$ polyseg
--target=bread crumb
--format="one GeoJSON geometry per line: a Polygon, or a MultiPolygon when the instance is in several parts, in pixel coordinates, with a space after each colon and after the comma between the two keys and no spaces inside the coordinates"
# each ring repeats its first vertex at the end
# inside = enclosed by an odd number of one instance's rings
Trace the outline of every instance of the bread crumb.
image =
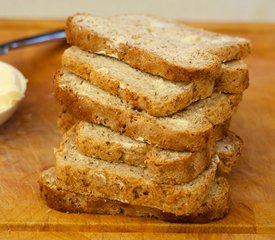
{"type": "Polygon", "coordinates": [[[102,68],[97,69],[97,71],[103,74],[108,74],[109,72],[110,71],[106,68],[102,67],[102,68]]]}
{"type": "Polygon", "coordinates": [[[116,184],[118,185],[120,190],[124,188],[125,188],[125,184],[119,180],[116,180],[116,184]]]}
{"type": "Polygon", "coordinates": [[[144,138],[140,137],[136,138],[137,142],[138,141],[144,142],[144,138]]]}
{"type": "Polygon", "coordinates": [[[107,183],[106,178],[103,174],[96,174],[95,172],[95,175],[97,178],[99,184],[106,185],[106,181],[107,183]]]}
{"type": "Polygon", "coordinates": [[[101,55],[102,53],[102,55],[106,55],[106,51],[102,50],[103,51],[94,52],[101,55]]]}

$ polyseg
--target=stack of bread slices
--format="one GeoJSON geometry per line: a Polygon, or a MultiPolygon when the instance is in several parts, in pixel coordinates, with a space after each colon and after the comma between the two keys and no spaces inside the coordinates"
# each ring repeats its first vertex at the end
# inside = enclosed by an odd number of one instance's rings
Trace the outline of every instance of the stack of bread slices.
{"type": "Polygon", "coordinates": [[[42,173],[39,181],[42,196],[50,207],[62,211],[101,214],[122,214],[129,216],[152,217],[168,221],[181,222],[206,222],[225,217],[229,208],[229,186],[225,177],[238,162],[243,142],[236,134],[228,130],[232,115],[236,111],[241,100],[243,91],[248,87],[248,70],[243,60],[250,52],[250,42],[245,39],[210,32],[188,26],[173,20],[145,15],[124,15],[108,17],[100,17],[82,13],[69,17],[66,26],[67,40],[72,46],[65,51],[62,57],[62,69],[55,75],[54,90],[55,96],[63,109],[57,122],[63,133],[63,138],[55,153],[56,165],[42,173]]]}

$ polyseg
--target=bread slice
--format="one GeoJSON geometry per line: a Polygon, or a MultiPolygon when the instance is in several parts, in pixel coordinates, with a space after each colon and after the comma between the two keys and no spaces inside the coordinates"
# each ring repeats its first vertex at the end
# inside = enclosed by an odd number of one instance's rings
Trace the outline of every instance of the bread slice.
{"type": "MultiPolygon", "coordinates": [[[[217,139],[216,143],[217,153],[220,160],[218,164],[218,174],[223,175],[230,173],[233,167],[239,163],[243,146],[243,141],[238,135],[228,130],[231,118],[222,123],[214,126],[214,135],[213,139],[217,139]]],[[[62,133],[63,134],[71,128],[80,121],[67,112],[67,111],[64,107],[60,112],[58,118],[58,126],[62,133]]],[[[135,153],[136,155],[137,150],[133,148],[131,153],[129,150],[125,156],[123,146],[117,142],[119,151],[122,159],[126,162],[130,162],[132,161],[126,158],[136,158],[135,153]]],[[[110,156],[109,158],[103,156],[103,146],[111,144],[116,141],[114,139],[107,141],[100,139],[100,135],[97,136],[99,137],[98,141],[102,141],[100,146],[94,145],[98,147],[98,157],[107,160],[111,160],[110,156]]],[[[116,138],[117,133],[105,127],[109,133],[113,137],[111,138],[116,138]]],[[[118,161],[118,159],[114,153],[112,153],[113,161],[118,161]]],[[[137,141],[130,139],[141,144],[146,144],[143,142],[137,141]]],[[[83,154],[89,155],[89,152],[83,152],[83,154]]],[[[128,137],[124,136],[123,138],[129,139],[128,137]]],[[[77,147],[81,152],[81,147],[77,147]]],[[[105,149],[110,155],[110,151],[105,149]]],[[[85,143],[81,146],[84,148],[85,143]]],[[[143,151],[142,149],[137,151],[143,151]]],[[[82,136],[84,139],[86,138],[82,136]]],[[[97,156],[96,154],[93,156],[97,156]]]]}
{"type": "MultiPolygon", "coordinates": [[[[84,51],[77,47],[73,46],[65,51],[62,57],[62,64],[64,68],[81,77],[91,82],[102,89],[114,95],[118,96],[128,102],[136,108],[145,110],[149,114],[155,116],[167,116],[185,108],[193,102],[207,97],[212,94],[214,87],[215,79],[211,79],[203,81],[199,80],[195,80],[190,83],[168,81],[164,79],[135,69],[124,63],[113,58],[95,54],[84,51]]],[[[247,87],[248,80],[247,67],[243,62],[239,61],[236,63],[222,64],[222,78],[217,80],[216,91],[230,93],[231,88],[234,91],[238,87],[238,94],[245,87],[247,87]],[[231,82],[234,86],[231,87],[231,82]]]]}
{"type": "Polygon", "coordinates": [[[243,61],[230,61],[232,62],[223,63],[222,66],[222,73],[220,77],[216,80],[215,85],[215,91],[226,93],[232,93],[239,94],[243,93],[244,90],[248,88],[249,84],[249,75],[247,66],[245,62],[243,61]]]}
{"type": "Polygon", "coordinates": [[[173,20],[146,15],[120,15],[109,17],[100,17],[85,13],[79,13],[68,18],[66,26],[67,42],[73,45],[76,45],[85,50],[105,55],[114,57],[129,64],[133,67],[152,74],[160,76],[166,79],[177,81],[192,81],[196,79],[206,80],[215,79],[220,75],[221,63],[246,57],[250,52],[250,42],[245,39],[206,31],[188,26],[173,20]]]}
{"type": "Polygon", "coordinates": [[[214,79],[194,81],[192,83],[176,82],[166,80],[160,77],[149,74],[135,69],[124,63],[113,58],[87,52],[82,50],[75,46],[73,46],[65,51],[62,57],[62,64],[64,68],[81,77],[91,82],[102,89],[125,100],[138,109],[143,109],[149,114],[155,116],[166,116],[176,112],[184,108],[194,101],[210,96],[213,91],[214,83],[214,79]]]}
{"type": "Polygon", "coordinates": [[[217,177],[207,197],[202,205],[195,212],[188,215],[177,215],[170,213],[165,213],[158,209],[136,205],[132,205],[113,200],[94,197],[92,194],[83,194],[67,191],[59,187],[56,183],[55,171],[53,167],[42,172],[39,181],[41,195],[49,207],[59,211],[70,213],[79,213],[102,214],[118,215],[119,214],[134,217],[151,217],[166,221],[188,223],[203,223],[208,222],[222,218],[228,213],[230,204],[230,199],[229,186],[226,179],[222,177],[217,177]]]}
{"type": "Polygon", "coordinates": [[[73,131],[69,130],[66,134],[63,135],[63,140],[59,149],[55,152],[56,160],[56,168],[57,184],[65,190],[85,194],[92,193],[95,197],[99,197],[118,201],[135,205],[139,205],[157,208],[165,212],[169,212],[178,215],[188,214],[194,212],[202,204],[208,193],[214,181],[217,168],[218,160],[217,156],[213,157],[211,162],[208,168],[196,178],[190,182],[185,184],[177,185],[162,184],[153,182],[148,174],[148,170],[141,167],[132,166],[122,163],[111,162],[88,157],[80,153],[77,149],[75,143],[75,136],[73,131]]]}
{"type": "Polygon", "coordinates": [[[129,138],[102,126],[81,121],[76,127],[76,145],[79,151],[86,156],[93,157],[113,162],[118,162],[136,166],[146,167],[149,176],[151,180],[157,183],[174,184],[181,184],[189,182],[195,178],[209,165],[211,157],[213,153],[214,144],[209,146],[201,151],[191,152],[186,151],[182,152],[160,149],[146,143],[129,138]]]}
{"type": "Polygon", "coordinates": [[[205,99],[192,104],[184,110],[169,117],[154,117],[142,111],[136,111],[132,106],[121,99],[106,92],[77,76],[65,70],[55,76],[54,90],[57,100],[66,107],[71,114],[80,119],[110,127],[112,130],[117,131],[129,137],[137,139],[165,148],[181,151],[187,150],[196,151],[206,147],[210,139],[213,132],[213,126],[223,122],[232,116],[233,112],[236,111],[238,104],[241,100],[241,95],[216,94],[212,94],[210,98],[205,99]]]}
{"type": "Polygon", "coordinates": [[[242,142],[238,136],[232,132],[230,132],[216,144],[210,145],[206,148],[202,150],[194,152],[187,151],[181,152],[161,149],[145,143],[129,138],[111,130],[111,129],[95,124],[91,124],[81,121],[76,126],[76,146],[81,153],[87,156],[114,162],[121,162],[136,166],[142,166],[147,168],[150,178],[155,182],[171,184],[180,184],[189,182],[196,177],[206,168],[213,153],[217,153],[220,158],[221,169],[224,169],[223,164],[228,165],[228,173],[235,163],[240,157],[242,142]],[[232,155],[236,159],[232,162],[227,158],[231,159],[232,155]]]}
{"type": "MultiPolygon", "coordinates": [[[[74,125],[80,121],[82,121],[75,117],[71,114],[69,112],[66,108],[67,107],[62,106],[57,118],[57,125],[61,133],[65,133],[67,131],[74,125]]],[[[222,138],[226,135],[230,125],[231,119],[231,117],[223,122],[213,126],[213,139],[214,139],[218,140],[222,138]]]]}
{"type": "Polygon", "coordinates": [[[239,162],[241,158],[241,153],[243,146],[243,140],[238,136],[229,130],[227,134],[222,140],[216,142],[217,153],[219,157],[220,161],[218,165],[218,171],[217,171],[219,175],[224,175],[228,174],[232,171],[233,167],[237,165],[239,162]]]}

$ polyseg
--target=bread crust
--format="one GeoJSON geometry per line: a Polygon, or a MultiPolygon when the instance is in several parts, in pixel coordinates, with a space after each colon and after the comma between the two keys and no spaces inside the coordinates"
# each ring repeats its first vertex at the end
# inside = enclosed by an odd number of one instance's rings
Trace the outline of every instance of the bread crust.
{"type": "MultiPolygon", "coordinates": [[[[220,160],[217,173],[219,175],[225,175],[229,174],[232,170],[239,162],[241,158],[241,154],[242,150],[244,144],[242,139],[238,135],[231,131],[228,131],[231,119],[227,119],[224,123],[220,124],[214,126],[214,135],[213,139],[217,139],[216,146],[217,150],[216,150],[220,160]]],[[[136,165],[138,161],[141,166],[144,161],[142,156],[146,154],[152,149],[147,143],[141,143],[147,145],[146,150],[144,148],[140,148],[138,151],[134,150],[129,151],[128,155],[125,156],[121,147],[117,148],[117,152],[112,151],[109,147],[109,142],[108,148],[104,148],[106,144],[100,143],[97,146],[96,152],[91,150],[91,144],[95,144],[94,141],[86,142],[87,138],[84,138],[78,142],[78,139],[76,143],[78,147],[79,151],[88,156],[93,156],[102,159],[112,161],[122,161],[128,164],[136,165]]],[[[62,109],[59,115],[58,120],[58,127],[63,134],[80,121],[69,114],[66,109],[62,109]]],[[[157,175],[161,176],[157,181],[161,182],[165,181],[165,177],[158,171],[157,175]]],[[[176,164],[173,171],[181,170],[176,164]]]]}
{"type": "Polygon", "coordinates": [[[80,27],[75,24],[72,17],[67,18],[66,29],[66,34],[67,42],[72,45],[76,45],[85,50],[97,53],[103,53],[108,56],[114,56],[118,59],[125,62],[133,67],[143,71],[149,73],[163,77],[166,79],[176,81],[192,81],[195,79],[215,79],[220,73],[220,62],[218,58],[208,53],[198,53],[198,58],[202,58],[209,63],[202,69],[187,68],[187,69],[170,62],[155,54],[136,47],[130,46],[124,43],[120,43],[119,51],[110,44],[106,44],[111,40],[93,31],[88,30],[80,27]]]}
{"type": "Polygon", "coordinates": [[[157,183],[174,184],[183,184],[191,181],[199,175],[209,164],[213,152],[214,144],[209,144],[208,148],[195,152],[178,152],[161,149],[148,144],[136,141],[135,145],[130,148],[123,147],[123,142],[113,141],[112,138],[106,139],[95,136],[88,136],[84,133],[86,129],[85,127],[88,123],[80,122],[75,126],[76,134],[76,145],[79,151],[85,155],[91,157],[93,157],[113,162],[120,162],[135,166],[146,167],[151,180],[157,183]]]}
{"type": "Polygon", "coordinates": [[[249,75],[247,66],[243,61],[235,62],[237,61],[233,61],[231,62],[222,64],[224,65],[222,73],[220,78],[216,80],[215,85],[215,91],[227,93],[230,93],[239,94],[249,87],[249,75]],[[230,79],[230,81],[227,80],[230,79]]]}
{"type": "MultiPolygon", "coordinates": [[[[86,62],[80,58],[72,54],[69,48],[63,55],[62,58],[62,64],[64,68],[101,88],[106,91],[114,95],[118,96],[128,102],[135,107],[144,110],[149,114],[153,116],[167,116],[185,108],[193,102],[210,96],[213,91],[214,83],[214,79],[211,79],[203,81],[195,81],[192,83],[192,87],[187,87],[179,93],[173,95],[166,98],[158,99],[154,99],[154,96],[149,96],[140,92],[135,91],[130,87],[123,87],[123,84],[121,84],[120,79],[116,79],[109,75],[101,72],[96,69],[93,65],[86,62]]],[[[137,81],[137,79],[133,79],[133,81],[137,81]]],[[[71,48],[76,49],[75,46],[71,48]]],[[[78,51],[82,52],[80,49],[78,51]]]]}
{"type": "Polygon", "coordinates": [[[229,187],[226,179],[220,176],[228,174],[239,161],[243,142],[238,136],[228,130],[230,119],[242,98],[242,94],[249,84],[248,68],[244,63],[239,66],[234,60],[244,59],[250,52],[251,45],[248,40],[205,31],[179,24],[173,21],[145,15],[134,16],[96,17],[89,14],[77,14],[67,19],[66,31],[68,43],[90,52],[115,58],[137,69],[170,81],[169,85],[160,81],[161,85],[155,85],[146,89],[132,85],[132,89],[127,87],[128,79],[124,77],[125,88],[120,86],[120,81],[99,71],[75,56],[63,54],[63,70],[56,74],[54,82],[54,93],[56,98],[64,107],[64,113],[58,118],[59,126],[64,130],[63,139],[55,154],[57,167],[43,173],[39,181],[42,196],[50,207],[63,211],[103,214],[123,214],[127,216],[152,217],[173,222],[208,222],[225,216],[229,208],[229,187]],[[140,145],[131,150],[130,141],[123,144],[129,148],[125,150],[119,142],[90,138],[80,134],[82,121],[103,125],[124,136],[140,141],[140,145]],[[185,91],[173,84],[184,84],[183,81],[193,86],[185,91]],[[98,24],[102,18],[107,24],[98,24]],[[156,90],[154,99],[151,89],[156,90]],[[160,89],[171,89],[164,92],[160,89]],[[162,95],[168,98],[161,100],[162,95]]]}
{"type": "Polygon", "coordinates": [[[228,131],[227,135],[222,139],[216,143],[217,151],[220,161],[218,165],[217,174],[220,175],[227,175],[231,172],[234,167],[238,165],[241,159],[241,154],[243,147],[244,144],[242,138],[237,135],[234,132],[228,131]]]}
{"type": "Polygon", "coordinates": [[[212,125],[205,120],[204,123],[205,127],[200,133],[179,132],[157,122],[154,118],[147,114],[146,115],[136,111],[128,110],[123,111],[115,106],[103,105],[95,101],[91,98],[79,96],[71,89],[58,83],[60,75],[58,74],[55,81],[54,88],[55,97],[62,105],[66,106],[67,110],[74,116],[80,119],[98,124],[101,124],[132,138],[142,138],[149,143],[161,146],[162,147],[175,150],[198,150],[206,146],[211,137],[212,125]]]}
{"type": "Polygon", "coordinates": [[[196,151],[207,146],[212,137],[213,129],[213,124],[215,125],[220,123],[231,117],[242,97],[238,95],[233,95],[223,96],[224,98],[219,105],[220,109],[215,108],[215,106],[208,106],[210,107],[201,109],[200,104],[197,108],[198,110],[198,114],[208,114],[207,117],[202,117],[198,115],[198,123],[194,123],[197,129],[189,129],[185,131],[178,131],[174,128],[172,129],[161,121],[162,120],[144,113],[128,109],[123,109],[112,105],[102,104],[91,97],[78,95],[74,90],[67,86],[60,83],[62,80],[62,73],[56,74],[54,85],[54,92],[57,100],[66,107],[69,112],[74,116],[80,119],[109,127],[113,130],[121,133],[133,139],[141,138],[148,143],[156,145],[163,148],[181,151],[187,150],[196,151]]]}
{"type": "Polygon", "coordinates": [[[56,185],[54,168],[51,168],[41,173],[39,180],[40,192],[41,196],[46,202],[48,206],[56,210],[68,213],[82,213],[99,214],[122,215],[134,217],[151,217],[162,220],[171,222],[190,223],[204,223],[216,220],[224,217],[229,212],[230,201],[229,186],[225,178],[220,177],[216,178],[214,185],[204,202],[197,211],[188,215],[177,215],[170,213],[165,213],[157,209],[148,207],[131,205],[117,201],[107,199],[97,198],[92,195],[87,195],[66,191],[56,185]],[[219,190],[214,191],[215,186],[219,190]]]}
{"type": "MultiPolygon", "coordinates": [[[[97,19],[97,17],[87,14],[77,14],[67,19],[66,27],[67,41],[72,45],[76,45],[85,50],[115,57],[127,63],[133,67],[152,74],[164,77],[166,79],[177,81],[192,81],[195,79],[207,80],[205,79],[215,79],[219,76],[221,68],[221,63],[232,60],[246,57],[250,52],[250,41],[232,37],[230,43],[218,45],[214,47],[202,48],[197,47],[188,54],[190,64],[183,65],[179,65],[170,60],[166,59],[156,52],[151,51],[132,45],[127,42],[120,41],[118,48],[115,40],[108,37],[104,36],[99,32],[94,31],[90,25],[90,28],[84,26],[77,20],[79,17],[83,19],[92,18],[97,19]],[[192,63],[193,60],[200,61],[199,65],[195,67],[192,63]]],[[[172,24],[182,29],[189,29],[191,28],[180,24],[170,21],[169,24],[172,24]]],[[[151,16],[151,21],[159,21],[162,23],[166,24],[167,20],[163,19],[161,20],[151,16]]],[[[195,35],[197,30],[202,35],[210,33],[208,32],[196,29],[192,29],[195,35]]],[[[221,38],[225,35],[217,34],[212,34],[213,37],[221,38]]],[[[115,25],[116,17],[108,19],[115,25]]],[[[155,31],[155,27],[149,30],[155,31]]],[[[179,51],[183,49],[178,49],[179,51]]]]}
{"type": "Polygon", "coordinates": [[[110,162],[84,156],[78,152],[74,142],[75,137],[73,131],[69,131],[63,136],[63,140],[55,154],[56,158],[56,168],[57,184],[65,190],[86,194],[91,193],[97,197],[106,198],[126,202],[130,204],[147,206],[157,208],[165,212],[173,213],[177,215],[188,214],[195,211],[202,204],[210,189],[215,178],[218,160],[217,156],[213,157],[211,163],[207,169],[196,178],[189,183],[178,185],[162,184],[153,182],[148,175],[147,170],[140,167],[136,167],[121,163],[110,162]]]}
{"type": "MultiPolygon", "coordinates": [[[[192,82],[192,86],[187,86],[180,92],[176,94],[168,96],[165,98],[157,99],[152,95],[147,95],[140,91],[136,91],[132,86],[124,86],[123,81],[117,77],[117,78],[108,73],[108,67],[104,69],[104,63],[99,70],[91,62],[94,57],[101,58],[110,63],[112,61],[114,66],[123,66],[129,71],[133,71],[133,76],[137,70],[135,70],[126,64],[120,63],[117,60],[106,57],[88,53],[83,51],[77,47],[73,46],[65,51],[62,57],[62,64],[64,68],[73,73],[94,84],[104,90],[125,100],[135,107],[144,110],[149,114],[155,116],[165,116],[170,115],[183,109],[193,102],[210,96],[213,92],[234,93],[241,94],[248,86],[248,73],[246,64],[241,61],[235,61],[231,63],[226,63],[222,64],[222,72],[221,77],[215,80],[214,79],[201,81],[196,80],[192,82]],[[107,71],[107,72],[99,71],[102,69],[107,71]]],[[[136,77],[129,76],[134,84],[140,80],[134,78],[136,77]]],[[[155,76],[151,76],[151,81],[156,81],[155,76]]],[[[151,75],[144,73],[147,78],[151,75]]],[[[155,94],[160,94],[156,92],[155,94]]]]}
{"type": "Polygon", "coordinates": [[[78,122],[81,121],[69,113],[67,109],[63,106],[62,106],[57,118],[57,126],[60,131],[62,134],[69,130],[70,128],[78,122]]]}

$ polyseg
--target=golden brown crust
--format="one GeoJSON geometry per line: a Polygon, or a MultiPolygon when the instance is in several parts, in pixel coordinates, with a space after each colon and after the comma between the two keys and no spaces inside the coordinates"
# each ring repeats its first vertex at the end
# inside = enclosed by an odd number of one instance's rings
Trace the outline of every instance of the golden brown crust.
{"type": "Polygon", "coordinates": [[[235,62],[227,63],[227,67],[223,67],[223,69],[222,74],[220,78],[216,80],[215,85],[215,90],[219,92],[230,93],[240,94],[241,93],[246,89],[248,88],[249,84],[249,77],[247,65],[242,61],[239,61],[239,64],[233,63],[235,62]],[[230,79],[230,81],[227,80],[230,79]]]}
{"type": "MultiPolygon", "coordinates": [[[[164,99],[154,99],[142,93],[128,87],[124,87],[119,78],[113,78],[112,75],[108,74],[108,69],[106,68],[107,73],[102,72],[95,68],[90,60],[96,55],[88,55],[78,48],[74,46],[65,51],[62,57],[62,64],[64,68],[86,80],[91,82],[102,89],[125,100],[135,107],[145,110],[151,115],[156,116],[166,116],[176,112],[184,108],[193,102],[211,95],[214,90],[218,92],[241,94],[248,86],[249,79],[248,76],[248,72],[246,64],[242,61],[233,61],[222,65],[222,73],[220,78],[216,79],[214,89],[213,86],[214,80],[197,81],[193,81],[193,86],[177,94],[172,95],[164,99]]],[[[115,67],[117,60],[99,56],[105,60],[110,59],[109,61],[113,61],[115,67]]],[[[117,66],[122,66],[120,62],[117,66]]],[[[151,81],[156,80],[152,77],[151,81]]],[[[102,67],[104,68],[104,63],[102,67]]]]}
{"type": "MultiPolygon", "coordinates": [[[[64,106],[63,109],[59,114],[58,117],[58,126],[59,128],[63,133],[70,129],[73,125],[75,125],[79,120],[68,112],[64,106]]],[[[231,120],[231,116],[230,118],[226,120],[222,123],[220,123],[216,125],[214,125],[213,130],[213,139],[219,140],[223,138],[226,135],[230,125],[231,120]]]]}
{"type": "Polygon", "coordinates": [[[230,118],[226,119],[224,122],[214,125],[213,130],[213,139],[219,140],[223,138],[227,133],[230,125],[231,120],[231,116],[230,118]]]}
{"type": "Polygon", "coordinates": [[[174,159],[169,159],[169,155],[168,153],[165,159],[161,159],[160,155],[163,150],[158,148],[154,148],[148,152],[145,162],[147,168],[153,181],[160,183],[171,184],[181,184],[190,182],[194,179],[205,170],[210,163],[211,157],[211,149],[205,149],[200,151],[194,152],[190,152],[190,156],[186,157],[187,156],[178,156],[176,160],[174,159]]]}
{"type": "MultiPolygon", "coordinates": [[[[193,58],[197,60],[204,66],[192,66],[192,64],[184,66],[179,66],[153,52],[149,52],[144,49],[134,46],[125,42],[120,42],[119,46],[119,50],[111,45],[112,40],[103,36],[99,33],[86,28],[77,23],[77,22],[73,19],[79,15],[89,17],[89,14],[76,14],[76,15],[68,18],[66,26],[67,40],[71,45],[76,45],[85,50],[93,52],[101,52],[109,56],[114,56],[120,60],[121,60],[136,68],[152,74],[164,77],[166,79],[177,81],[192,81],[195,79],[207,80],[205,79],[215,79],[219,76],[221,68],[221,63],[232,60],[244,58],[250,53],[251,45],[249,41],[243,40],[233,40],[233,37],[231,43],[222,44],[213,48],[199,49],[194,50],[192,54],[189,55],[191,63],[193,58]]],[[[222,35],[216,34],[217,38],[222,38],[222,35]]]]}
{"type": "MultiPolygon", "coordinates": [[[[156,148],[152,149],[154,146],[144,143],[138,143],[143,146],[127,149],[123,148],[121,144],[114,142],[109,139],[105,139],[105,141],[101,138],[99,139],[90,137],[82,133],[85,129],[83,126],[88,123],[80,121],[76,126],[76,145],[79,151],[83,153],[84,155],[109,161],[120,162],[124,162],[131,165],[135,165],[146,166],[147,164],[149,174],[152,174],[152,180],[158,182],[172,184],[179,184],[190,181],[200,174],[208,165],[209,163],[210,156],[214,155],[216,151],[215,145],[213,145],[213,152],[211,145],[206,149],[196,152],[189,152],[190,154],[186,154],[185,157],[179,155],[177,158],[170,161],[156,161],[160,157],[167,156],[169,159],[169,150],[166,154],[163,149],[156,148]],[[160,153],[163,151],[164,155],[160,153]],[[161,156],[157,155],[161,154],[161,156]]],[[[213,139],[220,140],[226,135],[229,127],[230,119],[227,119],[224,123],[214,126],[214,135],[213,139]]],[[[227,161],[229,165],[230,160],[225,152],[223,150],[221,163],[227,161]]],[[[61,119],[72,118],[65,112],[65,114],[60,114],[61,119]]],[[[66,123],[66,120],[60,120],[66,123]]],[[[230,156],[231,156],[232,152],[229,152],[230,156]]],[[[231,145],[231,142],[227,143],[231,145]]]]}
{"type": "Polygon", "coordinates": [[[162,184],[152,181],[148,174],[146,169],[139,167],[131,166],[121,163],[110,162],[84,156],[78,152],[74,142],[75,137],[72,129],[64,135],[62,143],[55,153],[56,159],[56,166],[57,184],[64,189],[69,191],[82,193],[86,194],[91,193],[95,196],[130,203],[128,204],[142,205],[157,208],[163,211],[178,214],[187,214],[196,210],[202,203],[206,197],[214,181],[217,167],[218,160],[217,155],[213,157],[211,163],[207,169],[196,178],[187,184],[176,185],[166,184],[162,184]]]}
{"type": "Polygon", "coordinates": [[[116,215],[121,214],[126,216],[139,217],[151,217],[170,222],[195,223],[203,223],[213,221],[224,217],[228,213],[230,201],[229,186],[225,178],[218,177],[214,184],[220,189],[207,197],[207,198],[200,208],[195,212],[189,215],[185,215],[177,216],[171,213],[165,213],[157,209],[141,206],[136,206],[112,200],[97,198],[90,195],[84,195],[77,193],[66,191],[56,185],[54,169],[52,168],[43,172],[40,177],[39,182],[41,196],[46,202],[48,206],[56,210],[64,212],[75,213],[106,214],[116,215]]]}
{"type": "Polygon", "coordinates": [[[59,129],[62,133],[64,133],[69,130],[72,126],[76,124],[79,120],[69,113],[67,109],[63,106],[62,107],[62,108],[58,115],[57,120],[57,125],[59,129]]]}
{"type": "MultiPolygon", "coordinates": [[[[226,175],[230,173],[235,166],[239,163],[243,146],[243,142],[241,138],[234,133],[228,130],[231,118],[222,123],[224,124],[214,125],[214,137],[212,138],[217,140],[216,149],[210,154],[212,155],[217,151],[220,160],[217,173],[219,175],[226,175]]],[[[93,147],[96,143],[92,140],[88,141],[88,139],[78,134],[76,145],[77,144],[79,151],[88,156],[92,156],[98,158],[111,161],[118,161],[125,162],[128,164],[135,165],[139,164],[143,166],[145,155],[152,150],[149,144],[145,144],[148,146],[146,152],[144,149],[134,150],[131,149],[127,157],[120,146],[116,148],[112,147],[110,149],[110,144],[105,144],[101,142],[95,147],[93,147]]],[[[182,162],[183,169],[178,166],[178,161],[170,162],[166,163],[170,166],[171,171],[173,171],[173,178],[179,181],[183,178],[189,180],[197,176],[196,174],[192,175],[188,170],[188,177],[186,177],[184,173],[187,168],[184,164],[185,158],[183,164],[182,162]]],[[[165,182],[170,183],[166,176],[169,172],[165,172],[166,164],[162,165],[158,165],[153,171],[155,170],[155,177],[154,181],[161,182],[165,182]]],[[[70,129],[74,124],[67,125],[72,116],[66,113],[65,109],[59,114],[60,118],[60,123],[64,123],[65,126],[59,125],[63,133],[70,129]]],[[[205,158],[205,163],[199,166],[203,168],[207,166],[209,162],[209,160],[205,158]]],[[[192,152],[192,159],[188,158],[190,161],[188,165],[192,164],[195,154],[192,152]]],[[[171,180],[170,185],[175,180],[171,180]]],[[[155,151],[159,151],[158,147],[155,151]]],[[[168,177],[171,177],[171,172],[168,177]]],[[[75,122],[79,120],[75,120],[75,122]]]]}
{"type": "Polygon", "coordinates": [[[239,60],[244,58],[248,56],[251,52],[251,43],[248,41],[244,41],[236,43],[230,45],[230,47],[224,46],[219,47],[221,48],[216,48],[212,50],[210,50],[210,53],[215,54],[213,55],[220,57],[218,58],[222,60],[222,62],[226,62],[234,60],[239,60]]]}
{"type": "Polygon", "coordinates": [[[215,146],[211,144],[205,149],[195,152],[184,152],[184,153],[165,150],[158,148],[148,144],[142,143],[142,147],[133,147],[130,149],[123,148],[119,142],[115,142],[110,139],[104,139],[97,140],[97,136],[90,137],[80,132],[82,131],[84,122],[80,121],[80,123],[76,125],[76,146],[80,152],[87,156],[109,161],[125,163],[131,165],[145,167],[148,169],[148,173],[152,181],[157,183],[174,184],[181,184],[190,182],[200,174],[209,164],[211,158],[214,154],[212,150],[215,146]]]}
{"type": "MultiPolygon", "coordinates": [[[[249,80],[247,66],[241,61],[235,61],[223,64],[221,77],[215,80],[215,88],[213,88],[214,80],[194,81],[192,87],[188,88],[181,92],[170,96],[165,99],[155,99],[127,87],[121,87],[121,82],[119,78],[112,78],[112,76],[107,73],[102,72],[98,70],[89,62],[89,58],[92,59],[94,55],[86,56],[82,59],[80,55],[84,55],[82,50],[76,47],[72,47],[65,52],[62,57],[62,64],[64,68],[86,80],[91,82],[102,89],[125,100],[135,107],[145,110],[151,115],[156,116],[166,116],[181,110],[193,102],[211,95],[215,89],[217,92],[241,94],[248,86],[249,80]]],[[[151,81],[156,80],[152,78],[151,81]]]]}
{"type": "MultiPolygon", "coordinates": [[[[79,119],[103,125],[134,139],[141,138],[149,144],[153,144],[166,149],[170,149],[180,151],[188,150],[195,151],[206,147],[213,134],[213,125],[221,123],[230,117],[236,109],[241,99],[241,95],[216,95],[208,99],[204,102],[200,102],[192,108],[192,112],[196,109],[199,114],[196,121],[192,123],[190,128],[182,130],[178,130],[170,125],[166,125],[167,121],[177,122],[177,119],[169,118],[165,118],[165,123],[163,123],[164,118],[157,118],[142,112],[135,111],[129,108],[120,107],[108,104],[102,103],[90,97],[80,95],[65,84],[60,84],[62,81],[62,73],[56,75],[54,87],[55,95],[60,104],[64,105],[71,114],[79,119]],[[217,101],[214,105],[213,102],[217,97],[217,101]],[[204,117],[200,115],[205,113],[204,117]],[[206,103],[207,105],[203,107],[206,103]]],[[[190,114],[190,108],[180,114],[190,114]]],[[[191,117],[194,118],[194,112],[191,117]]]]}

